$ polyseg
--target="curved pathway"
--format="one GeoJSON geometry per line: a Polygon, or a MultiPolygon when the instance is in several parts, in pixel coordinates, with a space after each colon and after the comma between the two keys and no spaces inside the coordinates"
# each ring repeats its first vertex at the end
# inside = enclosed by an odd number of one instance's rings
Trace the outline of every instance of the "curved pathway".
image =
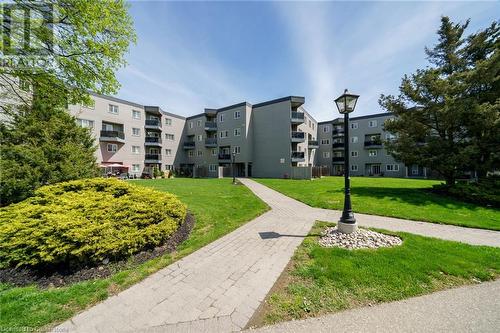
{"type": "MultiPolygon", "coordinates": [[[[341,212],[313,208],[248,179],[239,180],[270,206],[271,210],[221,238],[148,277],[130,288],[77,315],[54,329],[54,331],[83,332],[222,332],[239,331],[246,325],[287,264],[295,250],[316,220],[337,221],[341,212]]],[[[366,215],[355,214],[360,225],[407,232],[476,244],[500,246],[500,232],[456,227],[366,215]]]]}

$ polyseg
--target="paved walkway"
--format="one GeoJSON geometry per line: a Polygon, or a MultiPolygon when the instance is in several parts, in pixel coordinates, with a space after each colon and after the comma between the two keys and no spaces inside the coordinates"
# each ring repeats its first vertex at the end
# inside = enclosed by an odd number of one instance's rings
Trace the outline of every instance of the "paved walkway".
{"type": "Polygon", "coordinates": [[[316,318],[298,321],[291,321],[246,332],[262,333],[271,332],[275,333],[324,332],[451,332],[498,332],[500,325],[500,280],[477,285],[447,290],[405,300],[341,312],[316,318]]]}
{"type": "MultiPolygon", "coordinates": [[[[316,220],[337,221],[341,212],[312,208],[249,179],[239,180],[270,206],[272,210],[199,250],[150,276],[141,282],[68,320],[56,328],[76,332],[200,332],[225,332],[241,330],[263,300],[285,267],[295,250],[316,220]]],[[[472,229],[356,214],[358,221],[361,225],[408,232],[477,244],[500,246],[499,232],[472,229]]]]}

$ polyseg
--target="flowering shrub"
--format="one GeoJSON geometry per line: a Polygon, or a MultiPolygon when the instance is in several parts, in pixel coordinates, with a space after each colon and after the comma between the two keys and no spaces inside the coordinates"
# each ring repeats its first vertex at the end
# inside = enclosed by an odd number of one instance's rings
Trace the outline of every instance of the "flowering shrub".
{"type": "Polygon", "coordinates": [[[96,178],[72,181],[43,187],[37,190],[34,196],[23,201],[0,209],[0,268],[19,266],[41,267],[45,266],[94,264],[106,259],[120,259],[145,249],[160,245],[175,232],[186,216],[186,206],[171,194],[137,186],[115,179],[100,179],[96,178]]]}

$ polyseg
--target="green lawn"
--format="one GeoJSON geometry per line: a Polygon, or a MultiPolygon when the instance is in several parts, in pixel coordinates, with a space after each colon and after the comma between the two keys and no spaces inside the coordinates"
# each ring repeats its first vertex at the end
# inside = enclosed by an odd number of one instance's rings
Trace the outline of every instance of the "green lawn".
{"type": "MultiPolygon", "coordinates": [[[[398,178],[383,178],[351,177],[351,193],[353,209],[356,212],[415,220],[495,230],[500,230],[500,210],[492,208],[487,208],[431,193],[423,190],[441,182],[430,180],[402,179],[398,178]]],[[[260,179],[255,180],[261,183],[311,206],[323,208],[341,210],[343,206],[343,193],[344,181],[343,177],[325,177],[320,179],[308,180],[260,179]]]]}
{"type": "Polygon", "coordinates": [[[251,324],[257,326],[295,319],[300,319],[361,306],[404,299],[410,297],[429,293],[443,289],[498,278],[500,274],[500,248],[474,246],[404,233],[383,232],[398,235],[403,239],[403,245],[391,248],[384,248],[376,250],[359,250],[353,251],[337,248],[324,248],[317,243],[318,234],[332,224],[317,222],[306,239],[296,251],[287,269],[281,276],[261,309],[251,324]]]}
{"type": "Polygon", "coordinates": [[[182,244],[175,253],[159,257],[140,265],[120,272],[106,279],[97,280],[78,283],[65,287],[42,290],[34,286],[19,288],[0,284],[0,331],[4,328],[20,327],[39,328],[67,319],[77,312],[93,304],[105,299],[112,294],[124,289],[148,276],[152,273],[185,256],[235,229],[250,220],[266,211],[269,208],[243,185],[233,186],[230,179],[190,179],[178,178],[161,180],[145,180],[133,181],[133,184],[152,187],[162,191],[166,191],[176,194],[185,203],[196,218],[196,224],[189,239],[182,244]]]}

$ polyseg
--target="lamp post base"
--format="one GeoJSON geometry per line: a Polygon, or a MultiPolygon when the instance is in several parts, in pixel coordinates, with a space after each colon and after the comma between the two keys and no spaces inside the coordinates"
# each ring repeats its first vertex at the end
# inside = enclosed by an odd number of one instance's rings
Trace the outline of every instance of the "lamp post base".
{"type": "Polygon", "coordinates": [[[358,229],[358,225],[355,221],[355,223],[346,223],[339,221],[337,225],[338,230],[343,233],[349,234],[354,232],[358,229]]]}

